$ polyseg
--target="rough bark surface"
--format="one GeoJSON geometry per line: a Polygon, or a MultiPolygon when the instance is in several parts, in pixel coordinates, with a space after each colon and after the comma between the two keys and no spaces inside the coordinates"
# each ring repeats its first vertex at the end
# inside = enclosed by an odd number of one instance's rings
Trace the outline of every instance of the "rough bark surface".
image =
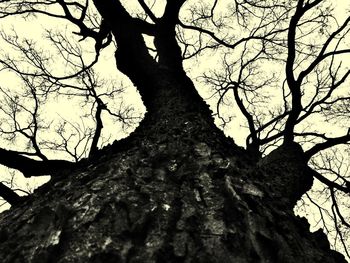
{"type": "Polygon", "coordinates": [[[160,111],[161,121],[156,121],[157,115],[147,115],[138,128],[131,136],[103,150],[96,161],[78,170],[64,172],[61,179],[52,181],[38,189],[33,196],[22,204],[0,215],[0,262],[196,262],[345,262],[343,256],[331,250],[326,237],[321,230],[311,234],[306,219],[294,216],[292,209],[296,201],[312,185],[312,178],[308,178],[307,167],[300,158],[301,147],[293,144],[279,148],[264,159],[257,163],[214,127],[211,120],[198,113],[177,114],[180,109],[167,108],[160,111]]]}

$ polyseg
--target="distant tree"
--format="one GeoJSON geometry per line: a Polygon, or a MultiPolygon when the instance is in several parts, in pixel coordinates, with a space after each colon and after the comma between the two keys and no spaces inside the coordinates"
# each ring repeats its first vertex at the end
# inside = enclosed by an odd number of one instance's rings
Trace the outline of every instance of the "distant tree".
{"type": "Polygon", "coordinates": [[[183,0],[151,1],[138,0],[136,5],[126,1],[96,0],[1,1],[0,16],[3,21],[14,18],[22,19],[28,27],[43,17],[65,26],[53,29],[47,24],[44,50],[39,42],[23,37],[16,31],[3,30],[2,39],[4,46],[0,60],[2,71],[15,76],[14,83],[1,83],[0,134],[7,146],[0,148],[0,164],[19,171],[26,177],[50,175],[52,180],[27,197],[21,197],[12,182],[0,182],[0,196],[14,207],[0,216],[0,256],[4,262],[283,262],[345,262],[344,257],[330,249],[327,239],[321,230],[310,234],[307,221],[294,215],[293,209],[302,196],[307,195],[296,207],[306,211],[308,203],[314,205],[319,211],[321,227],[339,241],[348,257],[346,234],[350,226],[346,215],[350,190],[348,146],[350,140],[349,111],[348,69],[350,16],[336,17],[332,2],[324,0],[269,1],[205,1],[195,2],[183,0]],[[128,137],[101,148],[114,139],[117,134],[103,135],[107,114],[125,128],[134,125],[140,118],[123,97],[125,85],[101,76],[103,72],[98,66],[103,52],[114,52],[117,69],[129,79],[140,95],[147,112],[136,129],[128,137]],[[213,115],[225,126],[230,126],[237,118],[232,115],[240,112],[246,127],[246,148],[239,147],[214,125],[213,115]],[[60,100],[75,100],[80,107],[75,122],[64,118],[48,119],[45,106],[60,100]],[[214,114],[196,90],[195,85],[209,86],[211,94],[208,103],[216,103],[214,114]],[[325,129],[324,124],[336,126],[342,133],[333,135],[325,129]],[[209,70],[194,70],[195,64],[202,65],[205,59],[211,66],[209,70]],[[314,177],[320,183],[311,193],[314,177]],[[195,84],[187,75],[196,75],[195,84]]]}

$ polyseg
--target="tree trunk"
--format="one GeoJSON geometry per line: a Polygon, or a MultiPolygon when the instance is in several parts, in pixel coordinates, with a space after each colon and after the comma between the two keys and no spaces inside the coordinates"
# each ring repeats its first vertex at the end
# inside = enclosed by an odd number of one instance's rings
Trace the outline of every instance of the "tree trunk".
{"type": "Polygon", "coordinates": [[[196,93],[192,83],[184,74],[162,70],[152,81],[152,98],[147,99],[147,94],[143,96],[149,112],[131,136],[100,151],[93,163],[82,163],[80,169],[62,172],[61,176],[38,189],[30,198],[0,215],[0,262],[201,262],[345,262],[343,256],[331,250],[325,235],[320,231],[311,234],[306,219],[295,217],[292,210],[295,203],[312,185],[312,178],[302,157],[302,149],[296,144],[284,145],[257,163],[242,149],[215,127],[208,108],[196,93]]]}

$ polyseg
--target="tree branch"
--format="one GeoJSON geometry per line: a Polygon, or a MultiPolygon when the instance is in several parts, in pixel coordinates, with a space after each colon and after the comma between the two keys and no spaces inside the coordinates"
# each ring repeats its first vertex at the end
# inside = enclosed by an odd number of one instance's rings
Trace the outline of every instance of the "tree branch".
{"type": "Polygon", "coordinates": [[[157,50],[159,59],[159,63],[167,67],[172,68],[172,70],[177,70],[182,69],[182,54],[181,49],[178,44],[176,40],[176,36],[175,27],[179,22],[179,17],[178,19],[179,12],[185,0],[181,0],[175,1],[168,0],[163,15],[159,20],[154,41],[154,44],[157,50]]]}
{"type": "Polygon", "coordinates": [[[4,165],[10,168],[16,169],[23,173],[25,177],[37,176],[48,175],[54,175],[54,173],[64,169],[74,168],[75,164],[71,162],[63,160],[54,160],[38,161],[21,155],[15,151],[7,150],[0,148],[0,164],[4,165]]]}
{"type": "Polygon", "coordinates": [[[345,186],[345,187],[335,182],[328,179],[322,175],[318,172],[311,168],[309,168],[310,170],[311,175],[324,184],[331,188],[335,188],[345,193],[350,193],[350,188],[347,186],[345,186]]]}
{"type": "Polygon", "coordinates": [[[293,141],[293,133],[295,124],[298,117],[302,109],[301,100],[301,92],[300,87],[301,83],[297,82],[294,73],[294,64],[296,56],[296,31],[299,21],[303,15],[307,11],[303,8],[304,0],[299,0],[296,9],[295,13],[291,18],[289,26],[287,44],[288,42],[288,54],[285,67],[286,77],[287,83],[292,95],[292,108],[288,117],[285,128],[284,133],[284,141],[289,142],[293,141]]]}
{"type": "Polygon", "coordinates": [[[120,71],[125,74],[135,83],[139,82],[140,74],[146,74],[150,69],[149,65],[154,64],[153,58],[149,55],[147,47],[141,34],[146,32],[144,30],[150,27],[154,28],[155,26],[139,19],[132,18],[119,1],[109,0],[104,1],[100,0],[93,0],[94,3],[98,11],[109,26],[116,39],[118,46],[116,53],[117,66],[120,71]]]}
{"type": "Polygon", "coordinates": [[[344,144],[349,142],[350,140],[350,129],[349,127],[347,134],[343,136],[334,138],[328,138],[325,142],[319,143],[314,146],[305,152],[305,156],[307,159],[308,160],[313,156],[319,152],[339,144],[344,144]]]}
{"type": "Polygon", "coordinates": [[[100,137],[103,126],[102,120],[101,117],[102,110],[106,109],[106,105],[104,104],[100,98],[96,98],[97,106],[96,112],[95,115],[96,125],[95,132],[91,145],[89,154],[89,158],[93,157],[96,153],[97,153],[98,149],[97,145],[100,137]]]}
{"type": "Polygon", "coordinates": [[[349,228],[350,228],[350,224],[346,222],[346,221],[342,215],[341,213],[338,205],[337,202],[335,195],[335,192],[333,188],[331,186],[330,188],[331,196],[333,204],[335,207],[337,214],[339,217],[342,223],[343,224],[349,228]]]}
{"type": "Polygon", "coordinates": [[[11,205],[14,205],[20,203],[21,199],[21,197],[15,192],[10,188],[4,184],[0,182],[0,196],[11,205]]]}
{"type": "Polygon", "coordinates": [[[139,3],[145,12],[154,23],[157,23],[158,21],[158,19],[147,5],[144,0],[138,0],[139,3]]]}
{"type": "Polygon", "coordinates": [[[323,60],[328,57],[333,55],[345,53],[349,53],[350,51],[350,50],[346,49],[347,50],[341,50],[325,53],[329,45],[334,38],[350,23],[350,15],[339,28],[330,35],[323,45],[322,48],[319,53],[315,59],[304,71],[300,72],[298,79],[298,82],[300,82],[323,60]]]}

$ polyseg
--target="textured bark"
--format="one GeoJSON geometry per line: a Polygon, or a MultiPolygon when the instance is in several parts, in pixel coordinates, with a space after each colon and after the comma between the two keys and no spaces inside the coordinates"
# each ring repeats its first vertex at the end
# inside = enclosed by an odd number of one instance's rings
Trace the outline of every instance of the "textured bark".
{"type": "MultiPolygon", "coordinates": [[[[284,145],[257,163],[242,149],[236,146],[231,139],[227,138],[214,126],[207,110],[194,94],[191,103],[174,94],[171,89],[159,89],[162,97],[153,101],[161,110],[148,113],[136,131],[130,137],[101,150],[94,163],[85,163],[79,170],[63,172],[59,177],[38,189],[31,198],[0,215],[0,262],[198,262],[345,262],[343,256],[331,250],[325,235],[320,231],[311,234],[306,219],[293,216],[292,208],[296,201],[313,184],[306,163],[301,157],[302,149],[296,144],[284,145]]],[[[169,84],[165,76],[160,76],[159,81],[160,88],[169,84]]],[[[181,79],[172,84],[183,83],[181,79]]]]}

